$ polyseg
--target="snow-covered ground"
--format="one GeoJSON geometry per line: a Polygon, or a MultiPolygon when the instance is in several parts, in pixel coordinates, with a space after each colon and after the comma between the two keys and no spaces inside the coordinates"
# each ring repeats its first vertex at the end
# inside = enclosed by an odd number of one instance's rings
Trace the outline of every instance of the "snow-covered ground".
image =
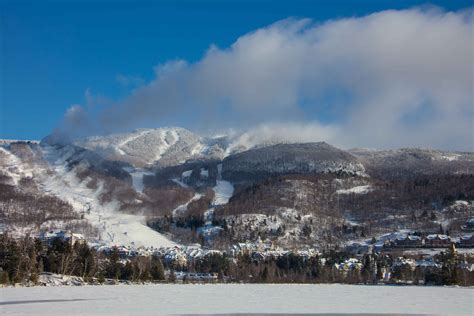
{"type": "Polygon", "coordinates": [[[222,180],[217,180],[216,186],[212,187],[215,193],[215,195],[213,203],[215,205],[222,205],[228,203],[228,202],[231,196],[232,197],[234,189],[233,185],[230,182],[222,180]]]}
{"type": "Polygon", "coordinates": [[[233,185],[228,181],[222,180],[221,174],[222,168],[221,163],[218,167],[218,174],[216,182],[216,186],[212,187],[215,194],[214,199],[212,203],[212,207],[207,210],[204,214],[205,221],[205,225],[200,231],[206,235],[211,235],[217,232],[222,228],[212,226],[212,220],[214,216],[214,207],[217,206],[227,204],[232,196],[234,191],[233,185]]]}
{"type": "Polygon", "coordinates": [[[33,177],[33,171],[32,167],[25,164],[17,157],[7,150],[1,147],[0,148],[0,158],[3,158],[3,163],[1,171],[13,179],[13,183],[16,185],[21,178],[28,177],[33,177]]]}
{"type": "Polygon", "coordinates": [[[442,287],[361,286],[347,285],[318,285],[282,284],[278,285],[248,284],[176,285],[165,284],[161,285],[135,285],[64,287],[2,288],[0,292],[0,315],[35,315],[39,314],[58,315],[137,315],[190,314],[273,313],[277,314],[302,313],[402,314],[473,315],[474,290],[470,288],[442,287]]]}
{"type": "Polygon", "coordinates": [[[104,136],[94,136],[74,141],[76,145],[101,153],[106,156],[110,155],[116,159],[127,161],[136,166],[148,165],[160,160],[164,157],[171,158],[175,161],[184,161],[190,157],[200,155],[206,146],[201,143],[201,137],[190,132],[182,128],[172,127],[165,127],[154,129],[140,129],[127,133],[112,134],[104,136]]]}
{"type": "Polygon", "coordinates": [[[365,185],[361,186],[356,186],[352,188],[348,189],[340,189],[335,192],[338,194],[365,194],[371,191],[372,191],[372,189],[370,185],[365,185]]]}
{"type": "Polygon", "coordinates": [[[142,193],[144,188],[143,179],[144,175],[153,175],[154,173],[152,172],[140,169],[135,169],[137,170],[128,170],[132,178],[132,184],[135,190],[138,192],[142,193]]]}
{"type": "Polygon", "coordinates": [[[172,213],[173,217],[174,217],[180,213],[187,211],[187,209],[188,205],[192,202],[200,199],[203,195],[199,193],[195,193],[193,197],[190,200],[183,204],[175,208],[172,213]]]}

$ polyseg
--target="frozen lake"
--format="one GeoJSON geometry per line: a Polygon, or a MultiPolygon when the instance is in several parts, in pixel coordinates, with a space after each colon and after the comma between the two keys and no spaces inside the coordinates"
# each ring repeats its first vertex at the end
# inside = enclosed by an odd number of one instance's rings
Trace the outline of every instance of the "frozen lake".
{"type": "Polygon", "coordinates": [[[112,314],[117,315],[195,314],[264,313],[341,313],[415,314],[474,315],[474,288],[440,287],[359,286],[343,285],[224,285],[159,285],[56,287],[11,288],[0,289],[0,315],[39,315],[78,315],[112,314]]]}

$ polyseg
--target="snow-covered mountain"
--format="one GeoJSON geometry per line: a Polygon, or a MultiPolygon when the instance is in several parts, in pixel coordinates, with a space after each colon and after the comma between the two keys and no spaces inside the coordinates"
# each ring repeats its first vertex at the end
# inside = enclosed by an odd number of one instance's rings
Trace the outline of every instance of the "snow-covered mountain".
{"type": "Polygon", "coordinates": [[[334,147],[324,142],[318,143],[290,144],[280,144],[252,149],[226,157],[223,162],[223,175],[227,178],[237,179],[254,178],[252,177],[264,178],[276,174],[304,174],[325,173],[329,172],[338,173],[344,173],[354,175],[365,175],[365,169],[362,163],[354,156],[347,152],[334,147]]]}
{"type": "Polygon", "coordinates": [[[76,140],[74,143],[78,146],[97,152],[108,159],[125,161],[137,166],[151,165],[157,162],[162,166],[166,166],[172,164],[177,164],[191,158],[197,158],[203,155],[210,153],[209,143],[201,137],[183,128],[160,128],[156,129],[140,129],[130,133],[113,134],[105,136],[97,136],[76,140]]]}
{"type": "Polygon", "coordinates": [[[84,234],[89,242],[96,245],[160,246],[172,246],[177,243],[212,242],[217,239],[222,244],[266,237],[285,246],[340,241],[358,234],[379,233],[395,227],[417,227],[421,223],[430,229],[442,223],[453,231],[461,229],[471,209],[470,204],[460,212],[441,212],[455,200],[474,200],[474,153],[448,152],[422,149],[374,150],[359,149],[342,150],[325,143],[287,143],[276,139],[252,138],[236,134],[213,137],[201,136],[182,128],[141,129],[128,133],[83,138],[70,143],[55,143],[51,137],[42,142],[0,141],[0,229],[18,234],[35,233],[52,229],[62,229],[84,234]],[[428,221],[423,213],[428,210],[433,212],[428,221]],[[360,228],[344,228],[347,223],[360,228]]]}

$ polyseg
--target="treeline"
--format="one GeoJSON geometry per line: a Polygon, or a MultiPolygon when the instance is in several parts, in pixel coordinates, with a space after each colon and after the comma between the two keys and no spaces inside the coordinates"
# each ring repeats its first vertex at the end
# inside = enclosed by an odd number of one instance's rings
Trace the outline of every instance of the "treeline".
{"type": "Polygon", "coordinates": [[[185,203],[191,199],[194,193],[192,189],[182,187],[174,183],[170,183],[169,185],[153,188],[145,188],[143,192],[145,197],[142,197],[143,203],[144,204],[139,206],[143,209],[150,210],[146,213],[150,218],[157,217],[171,216],[172,212],[176,207],[185,203]]]}
{"type": "Polygon", "coordinates": [[[145,281],[160,281],[165,280],[164,268],[160,258],[153,256],[149,257],[139,256],[125,260],[121,259],[117,249],[113,249],[108,253],[99,253],[85,243],[77,242],[73,245],[68,241],[57,238],[46,243],[38,239],[26,237],[20,240],[12,238],[6,234],[1,234],[0,239],[0,282],[6,285],[30,281],[37,284],[39,274],[45,272],[77,276],[81,277],[87,282],[97,281],[102,284],[106,279],[125,280],[134,282],[145,281]]]}
{"type": "Polygon", "coordinates": [[[409,210],[438,209],[448,206],[456,200],[470,200],[474,199],[474,175],[429,175],[416,177],[407,179],[377,180],[374,184],[374,190],[366,194],[357,194],[340,196],[335,206],[341,209],[349,209],[356,212],[371,211],[377,209],[409,210]]]}
{"type": "Polygon", "coordinates": [[[48,272],[82,277],[84,281],[101,283],[108,279],[136,282],[172,282],[176,280],[174,270],[195,273],[217,273],[219,282],[280,283],[325,283],[376,284],[387,283],[474,286],[474,272],[469,269],[468,258],[463,255],[451,252],[443,252],[433,257],[432,264],[421,264],[415,265],[413,260],[396,258],[388,254],[371,253],[365,255],[358,260],[350,259],[350,255],[342,251],[329,250],[317,256],[306,256],[291,252],[277,256],[265,256],[260,253],[242,252],[234,257],[218,252],[213,252],[201,257],[184,261],[176,261],[157,256],[122,257],[117,249],[112,249],[107,253],[95,251],[86,244],[77,242],[73,245],[69,242],[57,238],[48,243],[29,237],[19,240],[4,234],[0,236],[0,282],[5,285],[30,281],[37,284],[40,272],[48,272]],[[165,274],[165,269],[171,271],[165,274]]]}
{"type": "Polygon", "coordinates": [[[434,256],[431,264],[408,265],[409,259],[404,258],[395,258],[388,254],[373,253],[364,255],[358,260],[351,259],[350,254],[343,251],[329,250],[317,256],[305,256],[290,252],[279,256],[264,256],[259,253],[244,252],[234,257],[228,255],[224,253],[212,253],[206,256],[191,260],[184,265],[167,261],[164,266],[170,270],[204,273],[217,273],[219,282],[277,283],[334,283],[357,284],[400,284],[453,285],[470,286],[474,285],[474,271],[469,270],[468,258],[464,255],[448,252],[434,256]]]}
{"type": "MultiPolygon", "coordinates": [[[[210,188],[206,188],[202,193],[200,198],[190,202],[187,206],[185,210],[177,211],[173,216],[171,213],[163,216],[149,217],[147,223],[148,226],[161,233],[168,233],[173,234],[174,238],[184,243],[203,243],[203,237],[197,233],[197,229],[205,225],[206,219],[204,215],[209,208],[214,198],[215,192],[210,188]]],[[[190,196],[188,200],[189,201],[192,196],[190,196]]]]}
{"type": "Polygon", "coordinates": [[[405,264],[393,264],[397,261],[392,256],[385,254],[368,254],[363,256],[360,261],[351,262],[347,253],[335,251],[329,251],[320,256],[306,257],[291,253],[277,257],[261,258],[256,258],[251,254],[240,254],[236,258],[214,255],[205,260],[206,264],[201,263],[200,267],[206,267],[203,272],[211,272],[218,273],[220,278],[230,281],[242,281],[252,283],[334,283],[357,284],[402,284],[453,285],[474,286],[474,272],[462,267],[463,256],[442,253],[436,257],[437,265],[429,266],[412,266],[405,264]]]}
{"type": "Polygon", "coordinates": [[[31,225],[38,227],[45,222],[54,220],[61,221],[80,219],[80,217],[69,203],[63,201],[54,196],[41,194],[35,188],[31,188],[32,184],[28,182],[28,188],[23,188],[22,184],[28,180],[20,180],[20,187],[16,187],[5,183],[0,183],[0,216],[5,224],[23,227],[31,225]]]}

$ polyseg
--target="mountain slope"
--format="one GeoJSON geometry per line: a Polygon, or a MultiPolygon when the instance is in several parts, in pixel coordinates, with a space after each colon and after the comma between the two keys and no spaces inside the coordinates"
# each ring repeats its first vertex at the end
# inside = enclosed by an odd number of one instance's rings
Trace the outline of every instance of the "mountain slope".
{"type": "Polygon", "coordinates": [[[474,199],[474,154],[420,149],[376,150],[342,150],[325,143],[260,143],[249,149],[238,145],[228,136],[202,137],[180,128],[161,128],[78,140],[72,144],[5,142],[0,147],[0,228],[25,233],[43,231],[54,228],[66,229],[85,234],[89,242],[99,245],[162,246],[200,242],[208,247],[221,247],[238,242],[268,240],[284,247],[322,246],[342,243],[346,240],[396,231],[400,229],[439,230],[440,225],[453,232],[461,232],[472,211],[470,201],[474,199]],[[468,205],[463,208],[450,208],[457,204],[468,205]]]}
{"type": "Polygon", "coordinates": [[[151,165],[157,161],[163,166],[180,163],[192,157],[199,156],[205,148],[205,144],[201,143],[201,138],[185,129],[179,128],[160,128],[158,129],[147,129],[137,130],[131,133],[114,134],[106,136],[95,136],[75,141],[76,145],[95,151],[108,159],[125,161],[137,166],[151,165]]]}
{"type": "Polygon", "coordinates": [[[292,144],[280,144],[259,148],[253,149],[226,157],[223,161],[223,177],[227,179],[231,179],[235,181],[247,179],[262,178],[278,174],[304,174],[325,173],[329,172],[338,173],[344,173],[358,175],[364,175],[365,170],[363,165],[352,155],[342,150],[336,148],[323,142],[318,143],[292,144]]]}

